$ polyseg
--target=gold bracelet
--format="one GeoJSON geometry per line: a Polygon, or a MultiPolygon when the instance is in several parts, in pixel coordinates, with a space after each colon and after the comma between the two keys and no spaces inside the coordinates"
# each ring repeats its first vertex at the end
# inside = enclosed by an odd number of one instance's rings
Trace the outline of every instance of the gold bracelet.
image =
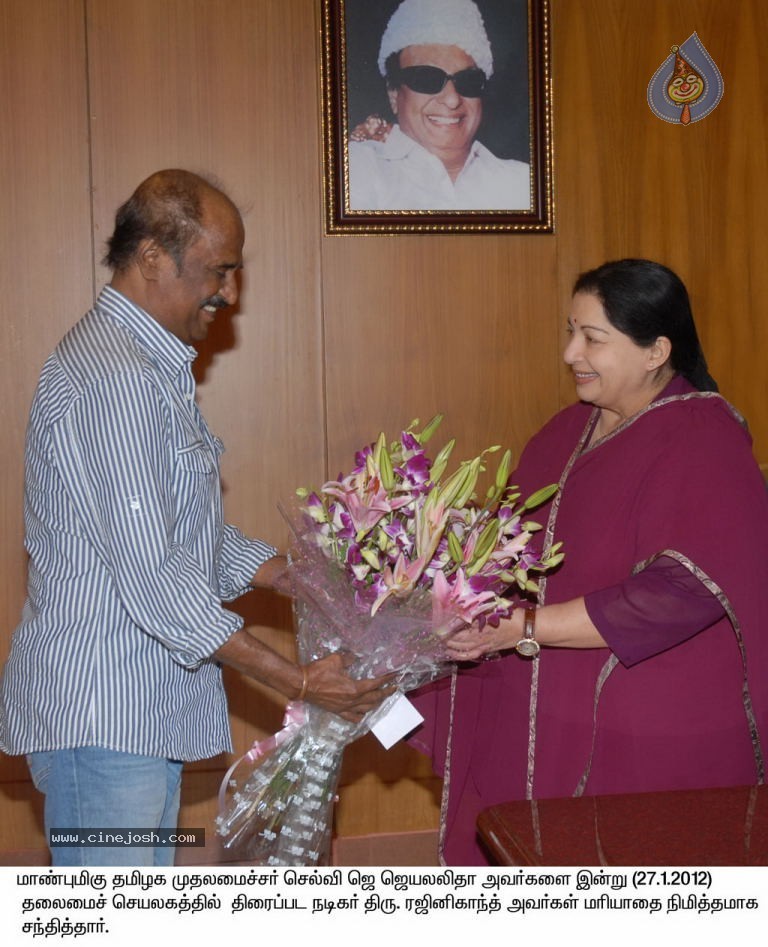
{"type": "Polygon", "coordinates": [[[307,693],[309,681],[308,680],[308,674],[306,666],[301,666],[302,674],[302,685],[299,693],[296,699],[299,701],[301,701],[305,699],[307,693]]]}

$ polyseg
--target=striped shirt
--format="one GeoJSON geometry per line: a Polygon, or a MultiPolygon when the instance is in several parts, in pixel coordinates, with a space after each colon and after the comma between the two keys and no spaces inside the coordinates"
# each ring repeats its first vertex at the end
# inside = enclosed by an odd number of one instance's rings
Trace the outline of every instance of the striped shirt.
{"type": "Polygon", "coordinates": [[[276,553],[272,546],[247,538],[224,522],[219,474],[220,441],[212,436],[195,403],[195,382],[190,368],[196,352],[109,286],[104,289],[93,309],[66,334],[44,366],[32,406],[26,444],[25,524],[29,566],[28,595],[3,676],[0,712],[0,747],[12,754],[89,745],[181,760],[203,759],[230,749],[229,723],[220,667],[210,657],[244,622],[220,603],[243,594],[258,567],[276,553]]]}

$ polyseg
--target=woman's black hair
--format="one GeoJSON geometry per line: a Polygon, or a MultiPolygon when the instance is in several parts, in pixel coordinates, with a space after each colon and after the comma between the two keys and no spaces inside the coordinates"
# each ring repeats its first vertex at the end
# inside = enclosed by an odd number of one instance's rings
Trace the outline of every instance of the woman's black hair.
{"type": "Polygon", "coordinates": [[[718,386],[709,373],[694,321],[687,290],[678,276],[662,264],[642,259],[624,259],[605,263],[597,268],[581,274],[575,282],[573,292],[591,293],[599,299],[611,324],[641,347],[650,347],[660,335],[667,337],[671,344],[670,363],[674,370],[682,375],[700,391],[718,391],[718,386]]]}

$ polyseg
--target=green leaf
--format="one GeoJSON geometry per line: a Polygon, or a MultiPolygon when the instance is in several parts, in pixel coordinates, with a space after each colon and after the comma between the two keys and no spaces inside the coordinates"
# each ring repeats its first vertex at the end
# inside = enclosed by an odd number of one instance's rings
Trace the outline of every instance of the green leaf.
{"type": "Polygon", "coordinates": [[[361,555],[367,564],[377,571],[381,571],[381,564],[379,558],[373,550],[368,548],[363,548],[361,551],[361,555]]]}
{"type": "Polygon", "coordinates": [[[524,502],[523,507],[529,510],[534,508],[542,504],[548,500],[558,491],[558,484],[552,484],[537,491],[533,494],[524,502]]]}
{"type": "Polygon", "coordinates": [[[382,450],[385,449],[386,443],[385,433],[381,432],[378,437],[373,450],[373,462],[376,468],[380,470],[380,459],[382,450]]]}
{"type": "Polygon", "coordinates": [[[449,459],[455,445],[455,439],[451,439],[441,450],[438,454],[433,463],[430,472],[430,478],[433,483],[437,483],[442,476],[446,468],[449,459]]]}
{"type": "Polygon", "coordinates": [[[492,554],[496,546],[500,525],[498,520],[492,520],[484,529],[480,536],[476,545],[472,562],[467,571],[467,575],[473,575],[480,571],[486,563],[492,554]]]}
{"type": "Polygon", "coordinates": [[[478,457],[467,464],[465,481],[464,479],[462,486],[453,504],[460,509],[464,507],[473,494],[482,465],[481,464],[481,458],[478,457]]]}
{"type": "Polygon", "coordinates": [[[486,525],[481,534],[476,545],[475,550],[476,555],[480,556],[484,556],[487,550],[493,551],[497,542],[500,526],[499,520],[494,519],[486,525]]]}
{"type": "Polygon", "coordinates": [[[543,560],[543,564],[548,568],[553,569],[563,561],[565,557],[565,553],[560,553],[549,557],[543,560]]]}
{"type": "Polygon", "coordinates": [[[390,456],[385,446],[382,446],[380,453],[379,464],[379,468],[381,475],[381,480],[385,490],[390,491],[394,485],[394,472],[390,456]]]}
{"type": "Polygon", "coordinates": [[[506,486],[509,478],[511,465],[512,455],[510,450],[506,450],[497,469],[495,480],[495,485],[499,490],[503,490],[506,486]]]}
{"type": "Polygon", "coordinates": [[[463,560],[464,552],[460,542],[455,533],[449,531],[448,536],[448,545],[450,554],[452,559],[457,565],[461,564],[463,560]]]}
{"type": "Polygon", "coordinates": [[[425,444],[429,441],[443,420],[443,415],[437,414],[429,421],[420,434],[415,435],[416,440],[423,446],[425,444]]]}
{"type": "Polygon", "coordinates": [[[447,479],[440,489],[438,497],[439,502],[442,502],[447,507],[451,507],[457,505],[456,501],[459,494],[463,492],[469,476],[470,476],[469,463],[465,461],[447,479]]]}

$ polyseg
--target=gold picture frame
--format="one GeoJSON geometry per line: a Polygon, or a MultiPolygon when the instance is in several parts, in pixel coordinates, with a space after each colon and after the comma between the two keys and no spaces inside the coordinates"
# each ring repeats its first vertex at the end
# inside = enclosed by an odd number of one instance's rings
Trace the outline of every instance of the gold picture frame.
{"type": "MultiPolygon", "coordinates": [[[[390,110],[391,94],[383,75],[381,41],[391,17],[402,0],[321,0],[321,69],[325,230],[328,235],[491,233],[554,233],[553,164],[549,0],[475,0],[493,54],[493,71],[481,100],[482,118],[476,137],[486,161],[497,162],[505,176],[514,165],[519,183],[524,172],[531,200],[527,207],[506,207],[514,198],[495,186],[480,187],[477,207],[442,206],[443,196],[425,198],[431,206],[405,206],[412,197],[383,197],[383,206],[374,206],[381,198],[372,194],[370,163],[381,155],[380,130],[389,138],[398,120],[390,110]],[[366,142],[362,149],[349,140],[352,134],[366,142]],[[401,200],[404,206],[387,207],[401,200]],[[488,206],[500,200],[502,206],[488,206]]],[[[434,184],[449,192],[442,169],[423,149],[421,156],[435,168],[434,184]]],[[[387,147],[405,142],[398,128],[387,147]]],[[[443,72],[444,89],[453,77],[443,72]]],[[[413,138],[407,140],[406,148],[413,150],[413,138]]],[[[464,194],[454,200],[468,200],[464,194]]]]}

